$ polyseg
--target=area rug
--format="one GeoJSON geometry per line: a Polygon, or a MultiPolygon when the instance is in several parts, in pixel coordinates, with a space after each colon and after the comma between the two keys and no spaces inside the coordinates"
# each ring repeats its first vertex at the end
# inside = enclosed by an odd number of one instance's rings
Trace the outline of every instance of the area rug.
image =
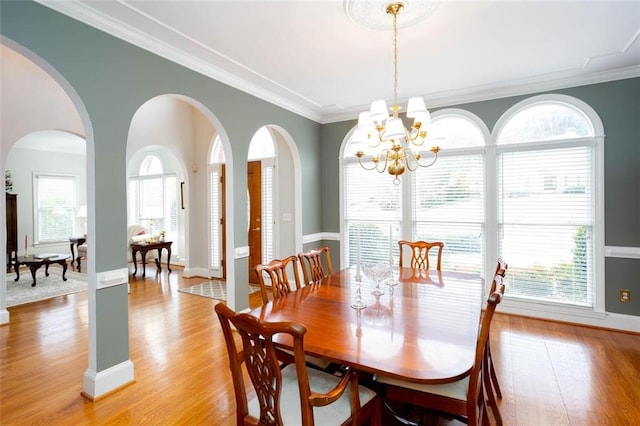
{"type": "MultiPolygon", "coordinates": [[[[226,283],[225,281],[215,280],[209,280],[196,285],[180,289],[178,291],[185,293],[225,301],[227,300],[226,283]]],[[[261,287],[249,284],[249,294],[259,291],[261,287]]]]}
{"type": "Polygon", "coordinates": [[[67,281],[62,281],[62,268],[58,267],[54,265],[49,268],[49,277],[46,276],[44,267],[41,267],[36,273],[36,281],[37,285],[33,288],[31,285],[33,281],[31,273],[28,269],[20,269],[20,280],[15,283],[15,272],[12,271],[6,274],[7,292],[7,307],[15,306],[27,303],[49,299],[55,297],[79,292],[87,290],[87,278],[85,274],[67,270],[66,275],[67,281]]]}

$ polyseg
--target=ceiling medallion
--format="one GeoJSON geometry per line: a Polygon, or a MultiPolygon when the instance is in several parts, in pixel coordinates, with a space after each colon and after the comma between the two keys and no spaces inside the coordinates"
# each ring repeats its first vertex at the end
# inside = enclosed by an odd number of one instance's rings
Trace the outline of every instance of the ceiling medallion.
{"type": "MultiPolygon", "coordinates": [[[[386,15],[387,7],[393,2],[389,0],[382,1],[376,0],[343,0],[345,14],[354,22],[365,27],[378,30],[388,30],[392,29],[392,24],[386,15]]],[[[440,1],[418,0],[401,0],[403,7],[402,14],[398,15],[397,28],[405,28],[427,19],[440,3],[440,1]]]]}

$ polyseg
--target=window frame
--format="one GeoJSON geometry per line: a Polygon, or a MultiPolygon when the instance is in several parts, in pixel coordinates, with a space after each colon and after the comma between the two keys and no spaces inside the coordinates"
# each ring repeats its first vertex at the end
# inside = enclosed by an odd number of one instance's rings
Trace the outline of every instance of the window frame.
{"type": "Polygon", "coordinates": [[[33,242],[33,246],[52,244],[56,244],[68,242],[68,237],[72,236],[76,227],[76,212],[78,208],[77,204],[78,196],[78,184],[79,176],[76,174],[50,172],[40,172],[34,171],[32,180],[33,202],[33,225],[34,229],[33,242]],[[71,213],[71,228],[68,235],[59,239],[43,240],[41,235],[40,224],[40,215],[41,211],[40,204],[40,186],[43,179],[62,179],[67,180],[73,184],[73,191],[71,203],[67,208],[71,213]]]}
{"type": "MultiPolygon", "coordinates": [[[[534,315],[559,319],[576,316],[601,317],[604,313],[604,136],[603,124],[597,113],[588,104],[574,97],[556,94],[546,94],[533,96],[516,103],[504,111],[490,131],[484,122],[470,111],[454,108],[438,110],[433,113],[434,120],[438,117],[454,114],[472,120],[483,132],[485,139],[485,147],[458,148],[447,151],[445,142],[440,156],[460,155],[483,152],[484,156],[485,200],[484,272],[485,280],[490,285],[499,250],[498,197],[498,155],[502,153],[538,149],[565,148],[588,145],[592,147],[592,178],[593,196],[592,211],[593,223],[592,288],[593,296],[592,307],[575,306],[558,303],[504,298],[504,310],[522,314],[530,313],[534,315]],[[579,137],[557,140],[501,145],[497,144],[498,136],[508,120],[522,110],[535,103],[563,103],[580,110],[592,124],[594,137],[579,137]]],[[[344,170],[347,163],[357,162],[356,158],[344,158],[354,130],[355,126],[345,136],[339,153],[340,205],[341,265],[348,265],[348,242],[345,236],[346,213],[344,204],[345,188],[344,170]]],[[[415,221],[412,216],[416,200],[411,196],[413,180],[410,172],[402,176],[402,235],[409,240],[415,233],[415,221]]]]}

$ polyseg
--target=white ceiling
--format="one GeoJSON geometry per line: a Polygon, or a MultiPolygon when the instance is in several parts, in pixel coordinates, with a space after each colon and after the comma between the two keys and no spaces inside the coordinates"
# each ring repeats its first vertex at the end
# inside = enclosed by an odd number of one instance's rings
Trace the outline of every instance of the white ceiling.
{"type": "MultiPolygon", "coordinates": [[[[392,30],[373,30],[357,24],[346,15],[343,0],[304,1],[238,0],[234,1],[70,0],[38,0],[47,6],[194,70],[322,123],[354,118],[375,99],[391,100],[393,87],[392,30]]],[[[426,20],[399,30],[399,99],[404,100],[411,96],[424,95],[428,108],[631,77],[640,75],[640,1],[447,1],[440,3],[426,20]]],[[[382,15],[385,2],[377,2],[382,15]]]]}

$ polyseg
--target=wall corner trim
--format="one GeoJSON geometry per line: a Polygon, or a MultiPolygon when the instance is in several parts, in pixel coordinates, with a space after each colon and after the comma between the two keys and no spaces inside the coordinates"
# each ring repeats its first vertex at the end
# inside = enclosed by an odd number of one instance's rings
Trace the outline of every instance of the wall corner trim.
{"type": "Polygon", "coordinates": [[[88,369],[84,372],[83,387],[83,394],[90,399],[94,400],[106,394],[133,382],[134,378],[134,365],[130,359],[121,363],[102,371],[98,372],[88,369]]]}
{"type": "Polygon", "coordinates": [[[605,246],[605,257],[625,258],[636,259],[640,259],[640,247],[632,247],[610,246],[605,246]]]}

